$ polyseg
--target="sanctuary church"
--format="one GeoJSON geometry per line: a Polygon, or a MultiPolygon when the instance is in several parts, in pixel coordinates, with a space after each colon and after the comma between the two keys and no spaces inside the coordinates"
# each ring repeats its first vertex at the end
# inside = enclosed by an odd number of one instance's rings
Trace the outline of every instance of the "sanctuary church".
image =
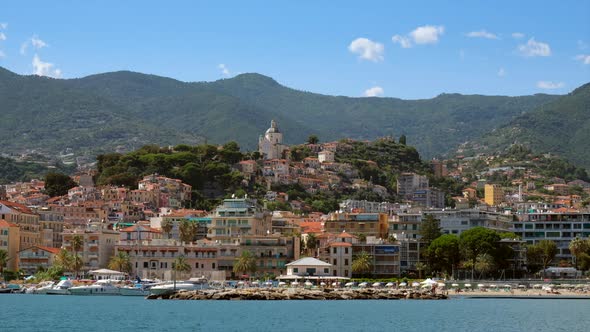
{"type": "Polygon", "coordinates": [[[265,160],[270,159],[281,159],[284,151],[289,147],[283,144],[283,135],[279,130],[275,121],[272,119],[270,128],[266,131],[264,136],[261,135],[259,138],[259,152],[265,160]]]}

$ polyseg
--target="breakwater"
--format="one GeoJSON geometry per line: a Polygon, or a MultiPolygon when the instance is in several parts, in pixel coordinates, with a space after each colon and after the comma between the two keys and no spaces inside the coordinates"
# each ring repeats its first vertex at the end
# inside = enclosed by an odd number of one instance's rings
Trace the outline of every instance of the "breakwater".
{"type": "Polygon", "coordinates": [[[187,300],[391,300],[412,299],[435,300],[447,299],[447,296],[443,294],[433,294],[430,292],[422,292],[411,290],[366,289],[313,289],[291,288],[275,288],[265,289],[247,288],[245,289],[223,289],[187,291],[178,291],[173,293],[160,295],[150,295],[146,299],[164,299],[187,300]]]}

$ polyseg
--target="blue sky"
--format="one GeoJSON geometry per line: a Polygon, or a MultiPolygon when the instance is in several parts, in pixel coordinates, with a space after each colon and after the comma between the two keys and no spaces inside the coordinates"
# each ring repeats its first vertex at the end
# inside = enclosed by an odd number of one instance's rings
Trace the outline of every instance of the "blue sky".
{"type": "Polygon", "coordinates": [[[590,1],[336,1],[44,1],[8,0],[0,3],[0,66],[21,74],[36,74],[72,78],[110,71],[129,70],[171,77],[184,81],[211,81],[247,72],[256,72],[273,77],[282,84],[298,89],[326,94],[356,96],[372,95],[412,99],[432,97],[444,92],[496,95],[521,95],[537,93],[566,93],[590,80],[590,1]]]}

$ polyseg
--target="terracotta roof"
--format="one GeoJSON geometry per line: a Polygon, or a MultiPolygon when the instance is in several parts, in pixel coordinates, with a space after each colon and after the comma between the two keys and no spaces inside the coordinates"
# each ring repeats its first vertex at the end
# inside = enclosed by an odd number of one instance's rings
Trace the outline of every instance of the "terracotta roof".
{"type": "MultiPolygon", "coordinates": [[[[160,233],[161,231],[161,230],[147,226],[139,225],[142,227],[141,232],[160,233]]],[[[137,227],[138,225],[135,225],[119,230],[121,232],[137,232],[137,227]]]]}
{"type": "Polygon", "coordinates": [[[330,245],[328,246],[333,247],[352,247],[352,244],[347,242],[333,242],[328,244],[330,245]]]}
{"type": "Polygon", "coordinates": [[[24,205],[21,204],[8,201],[0,201],[0,205],[4,205],[10,208],[11,209],[15,210],[18,212],[26,214],[35,214],[29,208],[24,205]]]}
{"type": "Polygon", "coordinates": [[[11,223],[3,219],[0,219],[0,227],[19,227],[19,226],[13,223],[11,223]]]}
{"type": "Polygon", "coordinates": [[[46,251],[50,252],[54,254],[58,254],[60,252],[60,248],[48,247],[42,246],[38,246],[38,248],[39,248],[46,251]]]}
{"type": "Polygon", "coordinates": [[[336,237],[337,238],[357,238],[357,237],[351,234],[344,231],[343,232],[338,234],[336,237]]]}

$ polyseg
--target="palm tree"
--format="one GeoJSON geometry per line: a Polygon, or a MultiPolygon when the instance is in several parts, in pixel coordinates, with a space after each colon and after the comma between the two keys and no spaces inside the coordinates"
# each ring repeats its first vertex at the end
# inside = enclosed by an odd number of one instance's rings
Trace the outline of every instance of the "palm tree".
{"type": "Polygon", "coordinates": [[[179,236],[181,241],[184,242],[193,242],[194,238],[196,237],[197,229],[195,223],[192,222],[186,219],[183,219],[179,225],[179,236]]]}
{"type": "Polygon", "coordinates": [[[577,270],[578,264],[578,256],[588,250],[588,242],[578,237],[577,237],[571,241],[569,245],[569,249],[575,260],[575,266],[577,270]]]}
{"type": "Polygon", "coordinates": [[[187,263],[186,258],[182,255],[180,255],[180,256],[176,258],[173,264],[173,270],[180,273],[189,272],[191,271],[191,266],[187,263]]]}
{"type": "Polygon", "coordinates": [[[170,234],[173,228],[173,223],[169,220],[167,219],[162,221],[161,226],[162,231],[167,234],[167,237],[170,238],[170,234]]]}
{"type": "Polygon", "coordinates": [[[128,254],[124,252],[118,252],[117,255],[113,256],[110,261],[108,267],[111,269],[123,272],[129,273],[132,269],[132,265],[128,254]]]}
{"type": "Polygon", "coordinates": [[[240,274],[247,274],[251,272],[255,272],[257,268],[255,256],[249,251],[246,250],[242,252],[240,257],[236,258],[236,261],[233,267],[233,272],[240,274]]]}
{"type": "Polygon", "coordinates": [[[75,276],[78,277],[78,273],[79,271],[83,265],[83,260],[79,255],[78,257],[78,252],[82,249],[84,244],[84,240],[82,236],[78,235],[74,235],[70,240],[73,251],[74,251],[73,264],[72,266],[75,272],[75,276]]]}
{"type": "Polygon", "coordinates": [[[54,265],[62,268],[63,270],[68,271],[72,271],[73,269],[73,257],[66,249],[62,248],[55,258],[54,265]]]}
{"type": "Polygon", "coordinates": [[[4,267],[6,266],[8,259],[9,261],[8,253],[6,250],[0,249],[0,276],[3,276],[4,267]]]}
{"type": "Polygon", "coordinates": [[[371,255],[369,255],[369,253],[365,251],[361,251],[361,252],[357,254],[352,263],[352,271],[355,273],[362,274],[366,274],[370,272],[372,268],[373,263],[373,259],[371,255]]]}
{"type": "Polygon", "coordinates": [[[491,255],[487,254],[483,254],[478,256],[477,257],[475,265],[475,269],[479,272],[485,277],[485,274],[493,269],[494,265],[494,259],[491,255]]]}
{"type": "Polygon", "coordinates": [[[312,256],[314,256],[316,255],[313,255],[314,251],[317,247],[317,239],[315,235],[316,234],[311,233],[307,235],[305,243],[307,249],[312,252],[312,256]]]}
{"type": "Polygon", "coordinates": [[[423,272],[426,268],[427,267],[425,263],[421,262],[417,262],[415,265],[415,267],[419,274],[418,278],[421,279],[422,279],[422,270],[423,272]]]}

